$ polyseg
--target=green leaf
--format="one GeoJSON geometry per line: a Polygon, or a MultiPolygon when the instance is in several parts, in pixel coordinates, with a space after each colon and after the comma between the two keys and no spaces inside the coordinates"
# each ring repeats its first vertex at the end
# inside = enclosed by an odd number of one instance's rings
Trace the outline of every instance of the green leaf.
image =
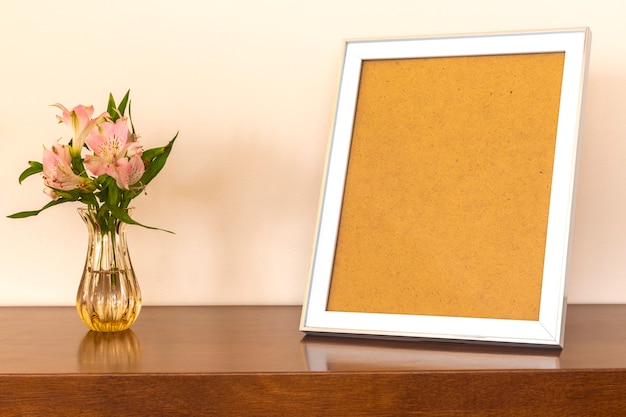
{"type": "Polygon", "coordinates": [[[120,198],[120,196],[119,189],[115,183],[113,183],[107,187],[108,189],[108,197],[106,201],[110,204],[113,205],[117,206],[119,202],[120,198]]]}
{"type": "Polygon", "coordinates": [[[158,230],[173,234],[175,233],[164,229],[163,229],[145,225],[138,222],[133,219],[128,215],[127,211],[115,206],[111,206],[105,203],[102,208],[110,211],[112,215],[121,221],[126,222],[124,223],[140,226],[149,229],[154,230],[158,230]]]}
{"type": "Polygon", "coordinates": [[[113,178],[105,174],[101,174],[97,179],[98,187],[99,191],[97,191],[97,198],[101,201],[109,201],[110,197],[109,194],[112,187],[111,186],[112,184],[115,185],[113,178]]]}
{"type": "Polygon", "coordinates": [[[81,190],[77,189],[65,191],[66,190],[61,190],[54,188],[53,189],[57,195],[64,199],[68,201],[75,201],[79,200],[82,193],[81,190]]]}
{"type": "Polygon", "coordinates": [[[129,102],[128,108],[129,112],[128,119],[130,123],[131,131],[131,133],[135,134],[135,130],[134,125],[132,119],[131,107],[131,103],[129,102]]]}
{"type": "Polygon", "coordinates": [[[143,151],[142,155],[142,159],[145,161],[150,161],[156,157],[157,156],[164,153],[165,151],[165,147],[160,147],[158,148],[154,148],[146,150],[143,151]]]}
{"type": "Polygon", "coordinates": [[[87,193],[81,195],[79,200],[87,205],[88,207],[93,208],[99,208],[99,204],[97,199],[95,195],[91,193],[87,193]]]}
{"type": "Polygon", "coordinates": [[[122,197],[121,202],[119,206],[120,207],[124,209],[128,207],[132,199],[139,195],[142,192],[138,191],[129,190],[122,193],[122,197]]]}
{"type": "Polygon", "coordinates": [[[38,215],[38,214],[46,209],[56,205],[68,202],[73,200],[63,198],[59,198],[59,199],[51,201],[45,205],[39,210],[19,212],[6,217],[15,219],[20,218],[24,218],[38,215]]]}
{"type": "Polygon", "coordinates": [[[74,153],[73,151],[71,157],[72,158],[71,163],[72,171],[77,175],[81,175],[86,176],[82,174],[85,172],[84,162],[83,164],[83,159],[81,156],[80,152],[74,153]]]}
{"type": "Polygon", "coordinates": [[[115,110],[116,108],[115,100],[111,92],[109,96],[107,108],[107,112],[114,123],[118,116],[115,110]]]}
{"type": "Polygon", "coordinates": [[[34,161],[29,161],[29,168],[28,168],[21,173],[19,177],[19,182],[20,184],[28,177],[41,172],[43,171],[43,166],[40,162],[34,161]]]}
{"type": "Polygon", "coordinates": [[[119,104],[117,108],[118,109],[121,116],[125,116],[124,115],[127,105],[128,103],[129,105],[129,99],[130,89],[129,89],[119,104]]]}
{"type": "Polygon", "coordinates": [[[175,141],[178,136],[178,131],[172,140],[164,147],[151,149],[144,152],[142,157],[146,166],[145,172],[139,182],[145,186],[157,176],[164,166],[168,158],[175,141]]]}
{"type": "Polygon", "coordinates": [[[110,93],[107,107],[107,111],[112,121],[115,122],[119,117],[123,116],[126,108],[129,102],[130,88],[121,101],[119,105],[116,105],[113,95],[110,93]]]}

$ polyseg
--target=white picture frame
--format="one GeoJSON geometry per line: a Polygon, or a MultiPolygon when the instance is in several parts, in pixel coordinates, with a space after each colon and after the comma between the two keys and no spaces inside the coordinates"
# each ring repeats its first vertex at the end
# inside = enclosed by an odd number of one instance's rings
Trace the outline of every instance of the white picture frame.
{"type": "MultiPolygon", "coordinates": [[[[446,341],[500,343],[562,347],[567,300],[566,291],[581,120],[591,35],[589,28],[390,39],[346,41],[337,100],[318,217],[318,222],[309,279],[301,317],[300,330],[308,334],[393,338],[405,338],[446,341]],[[359,162],[355,160],[350,165],[355,130],[370,119],[357,117],[359,98],[363,91],[362,78],[365,63],[385,61],[403,63],[407,60],[416,60],[466,57],[474,62],[483,57],[530,56],[561,53],[563,62],[559,88],[558,105],[551,180],[549,180],[547,226],[540,240],[545,238],[541,262],[541,276],[536,278],[540,286],[536,317],[524,318],[484,314],[473,316],[472,307],[482,303],[470,298],[466,314],[416,313],[409,309],[400,313],[383,308],[373,311],[358,306],[351,309],[328,308],[337,257],[350,258],[352,252],[338,244],[340,231],[350,213],[346,201],[348,177],[359,162]]],[[[342,274],[342,279],[349,284],[352,279],[360,291],[367,291],[355,272],[342,274]]],[[[378,283],[370,291],[371,297],[377,298],[378,285],[389,280],[384,276],[368,277],[378,283]]],[[[421,293],[416,298],[415,304],[438,303],[421,293]]],[[[388,262],[377,249],[365,254],[367,259],[382,257],[380,262],[388,262]]],[[[455,293],[464,286],[464,280],[449,284],[455,293]]],[[[406,204],[420,211],[424,201],[410,201],[406,204]]],[[[353,299],[347,284],[340,295],[347,300],[353,299]]],[[[360,243],[359,236],[348,236],[346,241],[360,243]]],[[[416,273],[414,284],[419,288],[421,277],[416,273]]],[[[512,112],[525,113],[526,108],[514,108],[512,112]]],[[[411,250],[401,256],[411,258],[411,250]]],[[[391,122],[383,122],[382,126],[392,126],[391,122]]],[[[436,202],[430,211],[437,211],[436,202]]],[[[516,302],[513,294],[509,304],[516,302]]],[[[362,246],[353,253],[364,251],[362,246]]],[[[411,270],[405,274],[412,279],[411,270]]],[[[487,186],[485,196],[491,191],[487,186]]]]}

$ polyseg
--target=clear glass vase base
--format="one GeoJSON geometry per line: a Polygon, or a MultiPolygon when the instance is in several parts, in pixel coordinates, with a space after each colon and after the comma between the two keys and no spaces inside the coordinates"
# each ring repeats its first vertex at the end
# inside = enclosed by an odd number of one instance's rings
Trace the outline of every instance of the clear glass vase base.
{"type": "Polygon", "coordinates": [[[129,329],[139,314],[142,306],[140,289],[131,262],[126,240],[125,230],[126,224],[115,218],[110,212],[103,210],[79,209],[79,214],[87,226],[89,234],[88,249],[84,268],[76,299],[76,306],[78,314],[81,319],[90,330],[101,332],[115,332],[129,329]]]}

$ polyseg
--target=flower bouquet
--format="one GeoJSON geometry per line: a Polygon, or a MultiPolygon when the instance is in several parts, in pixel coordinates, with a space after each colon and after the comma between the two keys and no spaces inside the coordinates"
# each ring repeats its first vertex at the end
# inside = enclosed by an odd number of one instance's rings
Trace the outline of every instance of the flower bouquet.
{"type": "Polygon", "coordinates": [[[39,210],[18,212],[7,217],[14,218],[23,218],[37,215],[44,210],[63,203],[78,201],[86,204],[87,208],[98,211],[101,225],[107,227],[113,219],[150,228],[137,222],[130,217],[127,210],[132,199],[141,194],[149,183],[154,179],[164,166],[178,134],[165,146],[144,150],[135,131],[130,114],[129,90],[117,106],[112,95],[109,95],[107,111],[93,118],[94,107],[79,105],[70,110],[58,103],[53,105],[63,112],[57,119],[72,130],[73,135],[67,144],[55,143],[50,149],[44,148],[42,162],[29,161],[29,167],[23,171],[19,177],[20,183],[34,174],[42,173],[45,187],[44,192],[53,199],[39,210]],[[125,117],[125,112],[128,107],[129,117],[125,117]]]}
{"type": "Polygon", "coordinates": [[[87,255],[76,299],[76,305],[80,318],[91,330],[109,332],[126,330],[136,320],[142,305],[140,290],[130,258],[125,235],[125,224],[133,224],[155,229],[136,222],[132,217],[131,201],[143,192],[164,166],[178,134],[164,146],[145,150],[136,133],[131,119],[129,91],[117,105],[110,94],[106,112],[94,117],[94,107],[79,105],[70,110],[60,104],[53,104],[63,112],[56,118],[71,129],[73,137],[66,143],[57,142],[49,148],[44,148],[42,162],[30,161],[29,166],[19,177],[19,183],[34,174],[42,174],[45,187],[44,192],[53,199],[38,210],[15,213],[9,218],[22,218],[34,216],[46,209],[66,202],[81,202],[87,206],[77,210],[88,228],[89,236],[87,255]],[[128,107],[128,118],[124,115],[128,107]]]}

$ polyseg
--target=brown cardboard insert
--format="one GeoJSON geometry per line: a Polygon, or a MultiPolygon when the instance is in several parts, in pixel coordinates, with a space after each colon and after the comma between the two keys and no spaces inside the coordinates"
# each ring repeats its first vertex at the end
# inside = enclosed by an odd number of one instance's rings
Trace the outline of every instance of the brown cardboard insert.
{"type": "Polygon", "coordinates": [[[538,320],[557,126],[565,52],[522,54],[377,60],[363,61],[327,310],[334,311],[531,320],[538,320]]]}

